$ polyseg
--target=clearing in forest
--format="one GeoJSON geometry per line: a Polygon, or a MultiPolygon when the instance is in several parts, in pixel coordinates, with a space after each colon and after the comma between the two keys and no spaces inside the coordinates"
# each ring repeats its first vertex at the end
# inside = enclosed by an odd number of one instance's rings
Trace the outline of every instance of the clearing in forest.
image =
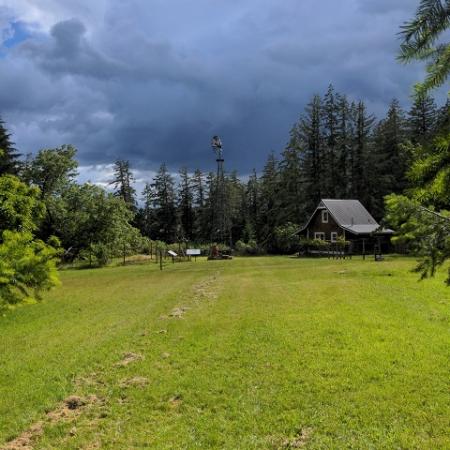
{"type": "Polygon", "coordinates": [[[379,263],[359,260],[295,259],[280,257],[257,257],[223,261],[171,264],[161,273],[155,264],[62,272],[62,286],[49,293],[41,304],[21,307],[0,318],[0,448],[65,449],[218,448],[222,449],[343,448],[449,448],[450,410],[449,382],[450,356],[450,291],[443,283],[444,275],[421,283],[409,270],[415,265],[412,259],[390,257],[379,263]]]}

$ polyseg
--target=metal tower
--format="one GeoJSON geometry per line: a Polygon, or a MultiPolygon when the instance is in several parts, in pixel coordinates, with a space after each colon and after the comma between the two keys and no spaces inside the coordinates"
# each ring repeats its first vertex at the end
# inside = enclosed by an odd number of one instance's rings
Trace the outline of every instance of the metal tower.
{"type": "Polygon", "coordinates": [[[213,149],[216,154],[217,170],[214,189],[212,232],[211,241],[228,245],[228,240],[231,236],[227,211],[227,206],[228,202],[226,196],[226,189],[224,173],[224,164],[222,142],[218,136],[214,136],[211,144],[213,149]]]}

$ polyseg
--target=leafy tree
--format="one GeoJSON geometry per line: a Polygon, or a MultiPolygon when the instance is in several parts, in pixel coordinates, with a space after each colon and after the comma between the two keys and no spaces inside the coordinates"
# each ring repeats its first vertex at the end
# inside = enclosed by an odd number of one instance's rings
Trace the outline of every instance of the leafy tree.
{"type": "Polygon", "coordinates": [[[46,199],[51,196],[59,196],[63,190],[73,183],[78,173],[77,171],[78,163],[75,158],[77,150],[72,145],[64,145],[58,148],[40,150],[34,158],[27,160],[24,170],[23,177],[27,182],[40,188],[42,198],[46,199]]]}
{"type": "Polygon", "coordinates": [[[57,257],[59,253],[57,240],[51,240],[52,245],[48,245],[40,240],[34,240],[32,233],[5,230],[2,235],[2,242],[0,246],[0,310],[12,305],[23,302],[33,302],[41,298],[41,292],[59,284],[56,266],[57,257]]]}
{"type": "Polygon", "coordinates": [[[11,135],[5,127],[4,121],[0,117],[0,175],[8,174],[17,175],[20,170],[20,166],[19,159],[20,155],[14,147],[14,145],[11,140],[11,135]]]}
{"type": "Polygon", "coordinates": [[[34,238],[32,233],[37,227],[45,211],[45,207],[40,198],[39,188],[28,186],[12,175],[5,175],[0,178],[0,309],[16,303],[38,299],[41,291],[49,288],[57,283],[56,261],[59,244],[56,239],[51,239],[48,244],[34,238]]]}
{"type": "Polygon", "coordinates": [[[78,163],[75,158],[76,154],[76,149],[70,145],[64,145],[58,148],[40,150],[34,158],[29,156],[24,166],[22,177],[25,181],[31,185],[39,188],[46,212],[44,217],[39,226],[38,235],[41,239],[47,240],[51,236],[57,234],[55,220],[63,208],[62,199],[64,193],[70,186],[74,184],[77,173],[78,163]]]}
{"type": "Polygon", "coordinates": [[[38,188],[28,186],[16,177],[11,175],[5,175],[0,177],[0,233],[6,230],[16,231],[20,232],[24,231],[31,232],[35,231],[45,212],[45,206],[40,200],[40,192],[38,188]]]}
{"type": "Polygon", "coordinates": [[[440,42],[440,37],[445,35],[450,26],[450,0],[421,0],[415,16],[412,20],[404,24],[402,27],[401,35],[403,39],[399,60],[405,63],[408,63],[414,60],[427,61],[427,75],[424,81],[416,86],[417,93],[421,95],[428,92],[432,89],[444,84],[450,72],[450,43],[440,42]]]}
{"type": "Polygon", "coordinates": [[[293,253],[298,251],[299,245],[299,238],[298,233],[299,225],[288,221],[285,225],[279,226],[275,228],[274,233],[276,246],[278,251],[282,253],[289,254],[293,253]]]}
{"type": "Polygon", "coordinates": [[[130,209],[134,211],[136,207],[136,201],[135,196],[136,192],[133,186],[135,179],[130,168],[130,164],[128,160],[116,160],[114,167],[114,179],[109,183],[114,186],[115,191],[115,195],[122,198],[125,203],[130,209]]]}
{"type": "Polygon", "coordinates": [[[81,256],[89,260],[90,266],[95,262],[99,265],[104,265],[113,257],[122,255],[124,247],[134,240],[139,233],[131,224],[134,215],[122,199],[108,193],[101,187],[87,183],[82,185],[72,185],[63,195],[63,207],[55,219],[56,229],[66,251],[66,258],[71,259],[81,256]]]}

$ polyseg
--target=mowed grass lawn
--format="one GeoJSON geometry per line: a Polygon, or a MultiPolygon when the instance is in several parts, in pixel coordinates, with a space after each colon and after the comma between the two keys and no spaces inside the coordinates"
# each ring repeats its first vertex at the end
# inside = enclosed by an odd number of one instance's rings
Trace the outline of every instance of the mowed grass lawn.
{"type": "Polygon", "coordinates": [[[237,258],[232,261],[168,264],[162,273],[155,264],[61,272],[62,285],[46,295],[42,303],[16,309],[0,319],[0,447],[42,420],[44,429],[30,438],[34,449],[197,449],[266,449],[289,448],[334,449],[441,449],[450,448],[450,288],[444,287],[444,273],[419,284],[417,275],[408,271],[415,265],[412,259],[392,258],[376,263],[372,260],[293,259],[285,257],[237,258]],[[75,415],[52,421],[47,413],[53,410],[69,395],[99,399],[78,409],[75,415]]]}

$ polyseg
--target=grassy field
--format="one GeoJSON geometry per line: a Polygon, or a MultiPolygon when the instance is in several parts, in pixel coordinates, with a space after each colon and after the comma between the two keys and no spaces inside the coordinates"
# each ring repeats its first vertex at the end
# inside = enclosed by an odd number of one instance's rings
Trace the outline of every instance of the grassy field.
{"type": "Polygon", "coordinates": [[[294,448],[329,449],[445,449],[450,447],[450,289],[443,286],[444,275],[418,284],[417,275],[409,272],[415,261],[395,257],[379,263],[357,259],[340,261],[262,257],[220,262],[201,261],[167,266],[161,273],[155,264],[88,270],[68,270],[61,273],[63,285],[48,294],[42,304],[22,307],[0,318],[0,448],[12,448],[20,442],[6,443],[20,436],[21,442],[34,449],[199,449],[271,449],[294,448]],[[66,409],[62,401],[72,394],[81,398],[75,409],[66,409]]]}

